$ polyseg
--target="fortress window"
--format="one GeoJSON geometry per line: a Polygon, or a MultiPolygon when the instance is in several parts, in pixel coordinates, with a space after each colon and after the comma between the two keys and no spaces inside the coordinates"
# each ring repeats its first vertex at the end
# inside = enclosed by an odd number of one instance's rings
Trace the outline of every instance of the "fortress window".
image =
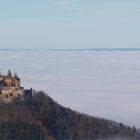
{"type": "Polygon", "coordinates": [[[13,96],[13,94],[10,94],[10,96],[13,96]]]}
{"type": "Polygon", "coordinates": [[[18,94],[18,97],[20,97],[20,94],[18,94]]]}
{"type": "Polygon", "coordinates": [[[6,98],[8,98],[8,95],[6,95],[6,98]]]}

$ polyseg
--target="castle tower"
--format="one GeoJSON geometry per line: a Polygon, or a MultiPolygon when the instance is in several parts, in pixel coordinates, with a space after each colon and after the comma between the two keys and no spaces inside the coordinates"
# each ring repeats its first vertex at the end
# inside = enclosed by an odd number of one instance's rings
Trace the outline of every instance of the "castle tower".
{"type": "Polygon", "coordinates": [[[20,88],[20,79],[17,74],[18,73],[14,73],[14,78],[16,79],[15,82],[15,88],[18,89],[20,88]]]}
{"type": "Polygon", "coordinates": [[[20,88],[20,80],[17,79],[15,82],[15,88],[18,89],[20,88]]]}

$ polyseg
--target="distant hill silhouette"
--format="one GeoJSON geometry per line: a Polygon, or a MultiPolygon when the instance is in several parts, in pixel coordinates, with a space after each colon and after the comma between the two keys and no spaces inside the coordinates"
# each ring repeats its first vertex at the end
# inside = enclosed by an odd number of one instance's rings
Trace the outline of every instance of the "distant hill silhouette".
{"type": "Polygon", "coordinates": [[[55,101],[43,92],[36,92],[32,97],[26,97],[25,100],[15,99],[11,104],[0,103],[0,140],[104,140],[108,138],[115,140],[115,138],[124,138],[132,140],[140,140],[140,135],[135,127],[132,128],[121,123],[117,123],[117,122],[99,118],[94,117],[76,112],[68,108],[63,107],[55,102],[55,101]]]}

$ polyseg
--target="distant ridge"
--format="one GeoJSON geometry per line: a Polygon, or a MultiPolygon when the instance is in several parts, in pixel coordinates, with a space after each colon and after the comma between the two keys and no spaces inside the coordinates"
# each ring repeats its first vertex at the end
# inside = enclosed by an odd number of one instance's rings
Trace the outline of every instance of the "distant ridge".
{"type": "Polygon", "coordinates": [[[84,48],[82,49],[0,49],[0,51],[140,51],[140,48],[84,48]]]}
{"type": "Polygon", "coordinates": [[[45,50],[54,51],[140,51],[140,48],[87,48],[83,49],[47,49],[45,50]]]}
{"type": "Polygon", "coordinates": [[[21,50],[26,51],[30,51],[37,50],[41,50],[39,49],[0,49],[0,51],[21,51],[19,50],[23,51],[21,50]]]}

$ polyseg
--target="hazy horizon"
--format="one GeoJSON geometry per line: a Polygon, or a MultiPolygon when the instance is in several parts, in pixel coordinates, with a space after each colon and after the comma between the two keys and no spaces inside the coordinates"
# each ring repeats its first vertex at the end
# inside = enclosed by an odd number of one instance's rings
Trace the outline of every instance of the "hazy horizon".
{"type": "Polygon", "coordinates": [[[78,50],[78,51],[82,50],[85,51],[83,50],[90,51],[111,51],[109,50],[116,51],[120,51],[118,50],[123,51],[128,51],[126,50],[131,51],[139,51],[140,49],[140,48],[130,48],[132,47],[128,48],[122,48],[124,47],[120,48],[119,47],[117,48],[0,48],[1,52],[3,50],[7,50],[5,51],[10,50],[28,50],[28,51],[32,50],[36,50],[49,51],[55,51],[60,50],[61,51],[66,50],[70,51],[68,50],[74,50],[74,51],[78,50]]]}

